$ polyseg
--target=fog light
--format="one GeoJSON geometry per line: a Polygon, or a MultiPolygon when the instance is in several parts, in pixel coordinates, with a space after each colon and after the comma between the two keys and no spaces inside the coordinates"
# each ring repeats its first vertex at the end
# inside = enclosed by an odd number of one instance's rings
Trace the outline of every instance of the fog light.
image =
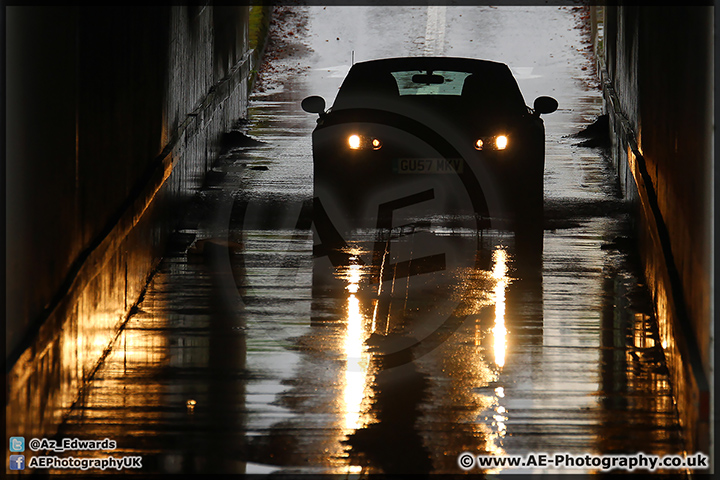
{"type": "Polygon", "coordinates": [[[508,139],[507,137],[503,135],[498,135],[500,136],[497,136],[495,141],[496,147],[499,150],[503,150],[507,147],[508,143],[508,139]]]}
{"type": "Polygon", "coordinates": [[[482,139],[478,139],[476,142],[475,147],[477,150],[481,150],[483,149],[483,145],[484,143],[482,139]]]}
{"type": "Polygon", "coordinates": [[[381,148],[382,144],[379,139],[375,138],[374,138],[371,143],[374,150],[377,150],[381,148]]]}

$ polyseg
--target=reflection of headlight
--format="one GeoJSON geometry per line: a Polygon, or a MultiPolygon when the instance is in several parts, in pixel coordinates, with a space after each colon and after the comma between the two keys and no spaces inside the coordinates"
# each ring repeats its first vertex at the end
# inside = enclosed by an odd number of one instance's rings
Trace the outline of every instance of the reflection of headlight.
{"type": "Polygon", "coordinates": [[[475,147],[477,150],[481,150],[485,149],[490,150],[502,150],[506,149],[509,143],[509,138],[505,135],[495,135],[497,136],[483,137],[479,138],[475,143],[475,147]]]}
{"type": "Polygon", "coordinates": [[[380,140],[376,138],[371,137],[364,135],[353,134],[348,137],[348,144],[349,148],[354,150],[363,149],[370,149],[377,150],[381,148],[382,144],[380,140]]]}

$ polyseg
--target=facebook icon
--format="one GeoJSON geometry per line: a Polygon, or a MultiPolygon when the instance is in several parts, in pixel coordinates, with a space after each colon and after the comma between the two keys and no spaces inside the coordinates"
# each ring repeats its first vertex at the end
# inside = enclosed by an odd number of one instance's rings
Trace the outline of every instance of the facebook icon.
{"type": "Polygon", "coordinates": [[[10,470],[25,470],[25,459],[24,455],[10,455],[9,466],[10,470]]]}

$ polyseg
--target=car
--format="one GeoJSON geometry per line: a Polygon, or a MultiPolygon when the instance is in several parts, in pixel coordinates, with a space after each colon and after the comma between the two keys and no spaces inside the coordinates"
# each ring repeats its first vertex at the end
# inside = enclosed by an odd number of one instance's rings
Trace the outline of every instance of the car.
{"type": "Polygon", "coordinates": [[[545,136],[544,123],[539,115],[553,113],[558,107],[557,100],[547,96],[538,97],[531,108],[527,106],[509,67],[503,63],[478,59],[443,57],[403,57],[379,59],[356,63],[350,68],[330,109],[321,96],[309,96],[302,101],[303,111],[319,115],[312,137],[315,197],[326,207],[340,208],[346,218],[357,218],[378,213],[378,205],[387,205],[395,196],[399,205],[423,201],[422,191],[431,191],[430,198],[441,188],[426,187],[436,181],[445,189],[443,213],[453,213],[462,201],[454,202],[452,197],[464,198],[476,217],[492,221],[509,219],[514,225],[535,222],[542,218],[545,136]]]}

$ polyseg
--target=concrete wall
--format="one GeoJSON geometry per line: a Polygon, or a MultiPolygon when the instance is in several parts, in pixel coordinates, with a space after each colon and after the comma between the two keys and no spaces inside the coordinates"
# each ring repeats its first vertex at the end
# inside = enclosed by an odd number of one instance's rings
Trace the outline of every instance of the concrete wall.
{"type": "Polygon", "coordinates": [[[139,298],[185,203],[199,187],[217,152],[219,136],[246,114],[248,81],[255,59],[247,47],[249,7],[188,6],[158,7],[7,7],[6,248],[6,291],[7,435],[39,436],[52,434],[139,298]]]}
{"type": "Polygon", "coordinates": [[[610,115],[615,164],[625,195],[636,204],[638,239],[648,284],[653,295],[666,356],[673,378],[678,407],[690,450],[710,453],[714,330],[712,321],[714,296],[713,281],[714,176],[713,157],[714,108],[714,7],[678,7],[607,6],[595,9],[597,38],[607,111],[610,115]]]}

